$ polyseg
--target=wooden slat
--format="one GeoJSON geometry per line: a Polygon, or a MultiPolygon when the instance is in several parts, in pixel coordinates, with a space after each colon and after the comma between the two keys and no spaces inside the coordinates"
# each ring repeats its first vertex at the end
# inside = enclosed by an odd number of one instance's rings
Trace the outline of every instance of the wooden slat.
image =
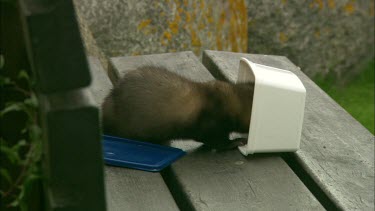
{"type": "MultiPolygon", "coordinates": [[[[211,151],[196,142],[176,141],[171,145],[183,148],[191,153],[174,163],[162,173],[180,208],[184,210],[322,210],[323,208],[320,204],[282,159],[278,155],[256,156],[243,157],[237,149],[224,152],[211,151]]],[[[206,81],[213,80],[213,78],[191,51],[176,53],[141,56],[111,58],[113,75],[115,80],[134,68],[144,65],[152,65],[163,66],[178,74],[196,81],[206,81]]]]}
{"type": "Polygon", "coordinates": [[[300,150],[292,154],[288,160],[294,165],[297,171],[305,172],[306,176],[311,176],[313,181],[318,187],[329,199],[333,203],[335,208],[347,210],[374,210],[374,136],[334,101],[311,80],[297,67],[285,57],[277,56],[255,55],[237,53],[210,51],[206,51],[203,57],[204,65],[213,71],[220,70],[221,73],[214,73],[225,77],[232,81],[236,80],[235,76],[238,69],[240,57],[245,57],[254,62],[285,69],[292,71],[300,78],[307,90],[307,94],[303,129],[300,150]]]}
{"type": "Polygon", "coordinates": [[[100,141],[99,110],[92,103],[89,97],[90,94],[87,89],[79,89],[66,92],[61,92],[54,94],[46,95],[38,94],[40,104],[43,139],[43,176],[48,179],[44,180],[44,187],[46,206],[46,210],[105,210],[105,200],[103,176],[103,170],[100,141]]]}
{"type": "Polygon", "coordinates": [[[89,85],[91,80],[89,73],[88,67],[77,21],[75,17],[75,12],[72,0],[41,1],[37,0],[21,0],[20,3],[24,30],[28,48],[29,59],[33,70],[37,80],[38,91],[47,94],[81,88],[89,85]]]}
{"type": "MultiPolygon", "coordinates": [[[[105,166],[105,180],[107,203],[108,210],[174,210],[178,210],[178,208],[160,173],[153,173],[117,167],[105,166]]],[[[109,79],[101,65],[99,60],[93,57],[89,57],[89,62],[93,80],[90,89],[97,104],[100,105],[112,87],[112,85],[109,79]]]]}

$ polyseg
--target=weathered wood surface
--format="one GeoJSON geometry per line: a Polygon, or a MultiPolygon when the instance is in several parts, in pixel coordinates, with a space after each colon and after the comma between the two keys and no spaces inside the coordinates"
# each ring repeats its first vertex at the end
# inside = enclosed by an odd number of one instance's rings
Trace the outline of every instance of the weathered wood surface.
{"type": "MultiPolygon", "coordinates": [[[[43,189],[45,206],[45,210],[105,210],[105,197],[103,177],[103,169],[100,142],[99,110],[92,103],[88,96],[90,92],[82,87],[88,86],[91,80],[89,69],[82,44],[73,6],[72,0],[45,1],[33,0],[22,0],[9,2],[20,10],[15,11],[21,18],[23,36],[27,46],[28,60],[35,76],[40,110],[39,115],[43,133],[43,154],[42,158],[43,174],[43,189]]],[[[23,51],[23,46],[17,44],[18,48],[9,51],[23,51]]],[[[2,7],[4,2],[0,2],[2,7]]]]}
{"type": "Polygon", "coordinates": [[[41,1],[37,0],[24,0],[20,2],[26,40],[27,40],[29,58],[31,62],[33,70],[38,81],[37,86],[42,93],[50,93],[69,90],[84,87],[89,85],[91,80],[83,46],[77,21],[75,17],[75,12],[72,0],[41,1]]]}
{"type": "Polygon", "coordinates": [[[72,91],[49,95],[39,95],[39,99],[41,110],[41,115],[43,134],[43,152],[44,156],[43,163],[43,176],[49,179],[45,181],[46,210],[105,210],[105,203],[103,177],[103,170],[101,154],[100,140],[99,111],[91,102],[88,91],[84,89],[79,89],[72,91]]]}
{"type": "MultiPolygon", "coordinates": [[[[171,165],[168,169],[164,170],[162,174],[179,206],[183,210],[322,210],[323,208],[306,187],[283,160],[278,155],[255,156],[243,157],[237,149],[224,152],[215,152],[194,141],[173,141],[172,146],[179,147],[191,153],[171,165]]],[[[128,72],[140,66],[147,65],[163,66],[180,75],[201,82],[208,81],[214,79],[192,52],[182,52],[178,53],[162,54],[140,56],[111,58],[112,70],[112,77],[114,81],[128,72]]]]}
{"type": "Polygon", "coordinates": [[[301,149],[292,155],[291,162],[295,163],[307,173],[334,204],[336,208],[347,210],[374,210],[374,136],[334,101],[311,80],[297,67],[285,57],[277,56],[255,55],[237,53],[210,51],[206,51],[203,57],[203,62],[208,69],[214,74],[224,76],[231,81],[236,81],[236,76],[238,69],[240,57],[245,57],[254,62],[289,70],[296,74],[301,80],[306,88],[307,94],[303,129],[301,143],[301,149]]]}
{"type": "MultiPolygon", "coordinates": [[[[179,210],[168,188],[161,177],[160,173],[153,173],[117,167],[105,166],[105,181],[107,204],[108,210],[133,210],[137,211],[150,210],[179,210]]],[[[101,65],[100,61],[96,58],[90,56],[89,61],[93,81],[90,89],[98,106],[100,105],[113,86],[101,65]]]]}

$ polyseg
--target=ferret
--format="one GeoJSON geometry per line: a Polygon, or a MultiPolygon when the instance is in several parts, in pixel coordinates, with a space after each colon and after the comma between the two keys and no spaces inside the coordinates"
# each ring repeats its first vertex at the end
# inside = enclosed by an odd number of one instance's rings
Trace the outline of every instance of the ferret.
{"type": "Polygon", "coordinates": [[[102,104],[102,121],[104,133],[125,138],[159,144],[172,139],[192,139],[216,149],[228,149],[244,144],[242,139],[238,141],[231,141],[228,135],[232,132],[248,133],[251,113],[253,92],[254,87],[252,83],[233,84],[217,80],[201,83],[191,81],[161,67],[145,66],[129,72],[116,84],[102,104]]]}

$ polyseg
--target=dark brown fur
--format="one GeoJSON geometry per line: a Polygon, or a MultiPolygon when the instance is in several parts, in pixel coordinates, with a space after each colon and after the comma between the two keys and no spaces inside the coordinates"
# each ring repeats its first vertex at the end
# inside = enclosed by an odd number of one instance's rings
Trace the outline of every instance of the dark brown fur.
{"type": "Polygon", "coordinates": [[[179,76],[163,68],[157,67],[143,67],[130,72],[123,77],[107,97],[102,106],[103,114],[103,126],[105,133],[136,140],[158,143],[173,139],[193,139],[215,148],[225,148],[232,147],[239,144],[231,142],[228,137],[230,132],[248,132],[251,110],[253,88],[252,84],[232,84],[220,81],[213,81],[205,83],[196,83],[179,76]]]}

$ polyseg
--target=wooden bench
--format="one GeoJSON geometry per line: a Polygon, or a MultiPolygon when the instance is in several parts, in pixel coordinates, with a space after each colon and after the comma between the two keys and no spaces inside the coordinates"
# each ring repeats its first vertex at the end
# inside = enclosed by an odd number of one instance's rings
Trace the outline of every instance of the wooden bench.
{"type": "Polygon", "coordinates": [[[110,58],[110,68],[109,75],[113,83],[128,71],[143,65],[153,65],[162,66],[184,77],[201,82],[217,79],[235,81],[240,57],[246,57],[254,62],[287,69],[297,74],[307,88],[307,95],[301,147],[296,153],[262,154],[243,157],[237,149],[221,152],[212,151],[197,142],[174,140],[169,145],[184,149],[189,153],[160,173],[153,173],[123,168],[105,166],[103,171],[100,129],[99,106],[112,87],[112,83],[96,58],[89,58],[87,62],[79,34],[72,3],[68,0],[57,1],[21,1],[21,12],[30,60],[38,83],[38,97],[40,104],[44,146],[43,154],[44,190],[45,202],[47,210],[105,210],[107,205],[107,210],[325,210],[374,210],[374,136],[355,120],[318,87],[285,57],[210,51],[206,51],[203,57],[203,65],[192,52],[186,52],[127,57],[110,58]],[[89,89],[85,88],[92,79],[92,83],[89,89]]]}
{"type": "MultiPolygon", "coordinates": [[[[154,191],[162,195],[169,195],[168,204],[176,204],[180,210],[213,210],[306,209],[310,210],[335,209],[350,210],[354,209],[365,210],[373,208],[373,177],[373,136],[323,92],[293,64],[287,58],[280,56],[254,55],[225,52],[205,51],[203,58],[203,66],[193,53],[187,52],[126,57],[110,58],[110,77],[114,83],[127,72],[143,65],[156,65],[165,67],[174,72],[189,79],[202,82],[215,79],[235,81],[240,57],[245,57],[255,62],[293,71],[303,82],[307,90],[307,98],[301,149],[295,153],[271,154],[256,155],[244,157],[236,150],[221,152],[214,152],[193,141],[172,141],[171,146],[177,147],[187,150],[189,154],[169,167],[158,174],[126,169],[128,173],[106,178],[108,207],[116,207],[119,202],[128,198],[121,196],[126,191],[115,186],[116,182],[132,180],[131,185],[127,183],[127,191],[144,184],[142,179],[136,179],[132,175],[136,172],[146,175],[155,175],[159,178],[157,187],[153,187],[154,191]],[[352,133],[339,134],[339,127],[350,127],[352,133]],[[330,127],[325,123],[317,124],[316,119],[323,119],[334,125],[330,127]],[[333,117],[337,117],[342,124],[334,124],[333,117]],[[355,146],[356,142],[360,142],[363,146],[355,146]],[[169,194],[168,189],[172,192],[173,200],[169,194]],[[325,134],[321,134],[321,130],[327,130],[325,134]],[[323,104],[326,110],[321,112],[323,104]],[[313,134],[310,128],[315,128],[313,134]],[[115,200],[108,199],[112,196],[115,200]]],[[[132,208],[146,210],[157,205],[151,199],[148,206],[136,200],[126,202],[132,208]]],[[[137,194],[141,197],[150,193],[150,191],[132,193],[137,194]]],[[[143,191],[147,189],[151,185],[145,185],[143,191]]]]}
{"type": "MultiPolygon", "coordinates": [[[[84,49],[81,40],[72,2],[68,0],[44,1],[16,1],[20,9],[19,13],[21,20],[23,36],[27,46],[19,46],[14,51],[27,49],[28,58],[37,87],[36,91],[40,106],[39,123],[43,132],[42,168],[43,194],[43,201],[45,210],[104,210],[106,206],[104,191],[103,166],[103,161],[101,149],[101,137],[99,121],[99,111],[96,105],[91,101],[87,87],[91,81],[90,71],[88,66],[84,49]]],[[[31,183],[25,188],[33,187],[31,183]]]]}
{"type": "MultiPolygon", "coordinates": [[[[185,210],[238,210],[261,209],[269,210],[276,209],[323,209],[320,204],[306,187],[293,172],[281,157],[277,155],[244,157],[236,150],[219,153],[212,152],[197,142],[175,141],[170,144],[190,152],[187,156],[178,161],[162,172],[163,178],[170,189],[180,209],[185,210]]],[[[141,56],[111,58],[111,77],[114,82],[127,72],[143,65],[156,65],[165,67],[178,74],[192,80],[202,82],[215,79],[195,56],[192,52],[181,52],[179,53],[161,54],[141,56]]]]}
{"type": "Polygon", "coordinates": [[[246,54],[225,52],[205,51],[203,58],[204,65],[215,75],[222,79],[225,77],[232,81],[236,81],[236,75],[239,65],[238,61],[240,57],[246,57],[254,62],[289,70],[296,74],[301,80],[306,88],[307,94],[304,121],[301,142],[301,149],[295,153],[291,153],[283,157],[325,207],[346,210],[374,210],[374,136],[365,128],[333,100],[311,80],[297,67],[285,57],[281,56],[252,55],[246,54]]]}
{"type": "MultiPolygon", "coordinates": [[[[105,166],[105,178],[107,205],[108,210],[166,210],[164,211],[173,210],[178,210],[177,206],[168,188],[164,182],[163,179],[159,173],[152,173],[129,169],[109,166],[105,166]]],[[[90,89],[98,106],[100,106],[106,96],[112,88],[112,84],[97,58],[92,57],[88,58],[93,79],[90,89]]]]}

